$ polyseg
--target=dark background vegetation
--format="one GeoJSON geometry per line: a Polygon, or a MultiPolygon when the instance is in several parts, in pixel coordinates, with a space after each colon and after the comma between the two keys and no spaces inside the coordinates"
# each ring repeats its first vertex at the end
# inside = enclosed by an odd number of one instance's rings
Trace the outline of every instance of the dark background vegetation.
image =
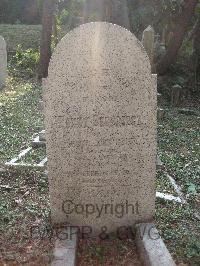
{"type": "MultiPolygon", "coordinates": [[[[125,0],[58,0],[56,1],[52,0],[48,1],[48,6],[44,13],[43,7],[45,7],[45,0],[1,0],[0,5],[0,23],[9,24],[26,24],[28,25],[33,24],[38,25],[42,23],[42,16],[48,13],[48,9],[51,4],[53,9],[52,16],[52,21],[46,21],[52,24],[52,32],[53,36],[51,45],[45,45],[45,40],[43,36],[44,43],[40,42],[40,30],[36,38],[32,42],[38,46],[32,47],[31,43],[29,48],[34,48],[34,52],[39,51],[39,44],[45,48],[39,52],[42,54],[46,52],[43,57],[42,65],[48,64],[51,51],[57,42],[66,32],[82,23],[90,21],[101,20],[113,22],[120,25],[123,25],[124,16],[128,16],[131,31],[141,40],[143,31],[148,25],[152,25],[156,33],[155,52],[155,64],[157,64],[157,73],[160,74],[159,83],[159,91],[169,97],[169,88],[174,85],[179,84],[183,89],[183,97],[187,98],[191,96],[195,97],[199,94],[200,80],[200,1],[196,0],[125,0]],[[179,39],[181,39],[179,47],[175,47],[179,39]],[[183,31],[182,37],[177,35],[183,31]],[[193,11],[191,5],[196,6],[193,11]],[[189,9],[192,10],[189,15],[189,9]],[[126,11],[123,7],[126,6],[126,11]],[[185,23],[185,29],[183,29],[185,23]]],[[[47,65],[42,71],[47,73],[47,65]]],[[[46,27],[45,31],[48,31],[46,27]]]]}

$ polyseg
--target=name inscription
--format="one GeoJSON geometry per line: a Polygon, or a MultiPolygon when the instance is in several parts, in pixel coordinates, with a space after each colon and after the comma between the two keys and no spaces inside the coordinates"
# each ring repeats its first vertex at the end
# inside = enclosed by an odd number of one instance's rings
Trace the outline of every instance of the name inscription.
{"type": "Polygon", "coordinates": [[[58,124],[60,119],[60,123],[61,122],[65,121],[65,127],[68,128],[78,128],[97,127],[119,127],[135,125],[139,126],[144,124],[139,117],[133,116],[114,116],[106,117],[102,116],[98,117],[97,116],[91,117],[69,117],[65,119],[64,116],[54,116],[57,125],[58,124]]]}

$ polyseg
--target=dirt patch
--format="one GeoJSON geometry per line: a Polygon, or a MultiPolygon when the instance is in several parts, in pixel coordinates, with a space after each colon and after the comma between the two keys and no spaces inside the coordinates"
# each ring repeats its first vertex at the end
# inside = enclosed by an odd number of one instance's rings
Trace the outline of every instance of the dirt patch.
{"type": "Polygon", "coordinates": [[[139,259],[136,249],[135,241],[131,239],[123,240],[116,239],[108,240],[91,239],[87,240],[80,240],[78,247],[78,253],[77,266],[86,266],[90,265],[97,266],[112,266],[110,265],[117,266],[140,266],[142,265],[139,259]]]}

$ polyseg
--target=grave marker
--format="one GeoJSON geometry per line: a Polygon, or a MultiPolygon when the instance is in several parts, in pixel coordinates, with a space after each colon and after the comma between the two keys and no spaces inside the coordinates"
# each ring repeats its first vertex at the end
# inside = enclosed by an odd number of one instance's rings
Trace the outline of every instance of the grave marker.
{"type": "Polygon", "coordinates": [[[7,58],[6,43],[3,37],[1,35],[0,38],[0,88],[5,85],[6,80],[7,76],[7,58]]]}
{"type": "Polygon", "coordinates": [[[140,221],[144,222],[151,220],[154,214],[155,206],[156,144],[156,120],[157,111],[156,100],[157,96],[156,75],[151,75],[151,68],[148,56],[143,47],[133,34],[119,26],[103,22],[84,24],[68,33],[57,46],[51,60],[49,70],[49,76],[44,82],[44,105],[46,138],[52,219],[52,223],[61,223],[68,222],[73,225],[84,226],[91,226],[92,232],[96,234],[105,226],[108,232],[117,230],[121,226],[130,226],[140,221]]]}
{"type": "Polygon", "coordinates": [[[150,26],[149,26],[144,30],[142,38],[142,43],[149,57],[151,64],[153,70],[154,62],[154,46],[155,34],[154,29],[150,26]]]}

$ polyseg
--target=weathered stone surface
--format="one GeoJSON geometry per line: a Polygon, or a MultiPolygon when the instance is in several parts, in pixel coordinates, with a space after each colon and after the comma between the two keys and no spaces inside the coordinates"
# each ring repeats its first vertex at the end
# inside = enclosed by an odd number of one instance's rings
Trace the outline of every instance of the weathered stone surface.
{"type": "Polygon", "coordinates": [[[182,90],[183,90],[181,86],[177,84],[178,85],[174,85],[171,89],[171,103],[173,107],[178,107],[180,105],[182,98],[182,90]]]}
{"type": "Polygon", "coordinates": [[[140,256],[142,262],[144,266],[176,266],[176,265],[169,252],[158,232],[154,224],[148,224],[142,223],[144,224],[138,224],[136,227],[136,243],[140,256]]]}
{"type": "Polygon", "coordinates": [[[161,94],[159,93],[157,93],[157,104],[158,106],[162,106],[162,103],[163,99],[161,94]]]}
{"type": "Polygon", "coordinates": [[[45,132],[45,130],[41,130],[43,131],[39,132],[39,140],[42,141],[46,141],[45,132]]]}
{"type": "Polygon", "coordinates": [[[155,33],[153,28],[150,25],[144,30],[142,38],[142,43],[149,57],[151,63],[152,69],[153,71],[154,59],[154,45],[155,33]]]}
{"type": "Polygon", "coordinates": [[[38,107],[41,112],[43,112],[44,107],[43,106],[43,101],[39,101],[39,103],[38,107]]]}
{"type": "Polygon", "coordinates": [[[53,260],[51,264],[51,266],[75,266],[76,264],[76,258],[77,250],[78,238],[77,234],[74,229],[74,233],[70,228],[66,228],[66,229],[59,230],[59,235],[56,240],[53,256],[53,260]]]}
{"type": "Polygon", "coordinates": [[[157,170],[162,169],[164,169],[164,166],[158,155],[157,156],[157,160],[156,165],[157,163],[156,167],[157,165],[157,170]]]}
{"type": "Polygon", "coordinates": [[[5,85],[6,80],[7,76],[7,58],[6,43],[3,37],[1,35],[0,37],[0,88],[4,85],[5,85]]]}
{"type": "Polygon", "coordinates": [[[99,22],[85,24],[67,34],[57,46],[50,63],[48,78],[44,82],[44,106],[50,192],[50,198],[53,223],[67,222],[81,226],[89,225],[95,233],[99,232],[101,227],[106,226],[108,231],[115,231],[119,226],[132,225],[137,222],[152,219],[155,205],[155,186],[154,181],[156,169],[156,129],[157,111],[156,100],[157,96],[156,75],[151,76],[151,69],[149,59],[141,44],[134,35],[119,26],[107,23],[99,22]],[[86,208],[90,213],[86,214],[86,208]],[[100,215],[98,209],[102,210],[100,215]]]}

